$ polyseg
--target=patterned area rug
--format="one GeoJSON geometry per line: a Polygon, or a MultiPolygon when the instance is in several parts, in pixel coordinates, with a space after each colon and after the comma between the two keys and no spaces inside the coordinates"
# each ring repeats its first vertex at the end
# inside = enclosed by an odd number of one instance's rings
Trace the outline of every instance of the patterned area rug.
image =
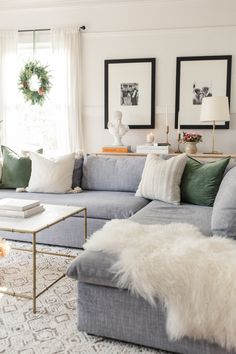
{"type": "MultiPolygon", "coordinates": [[[[155,353],[163,354],[167,352],[159,351],[121,342],[97,337],[89,335],[83,332],[79,332],[76,327],[76,282],[68,278],[64,278],[38,298],[37,303],[37,314],[33,316],[32,309],[32,304],[31,300],[20,299],[15,297],[0,294],[0,353],[13,354],[45,354],[62,353],[70,354],[74,353],[89,354],[95,353],[110,354],[118,354],[155,353]]],[[[31,273],[32,259],[30,253],[11,250],[9,256],[5,258],[0,258],[0,288],[22,292],[30,292],[32,287],[32,278],[31,273]]],[[[43,255],[37,255],[38,267],[38,288],[41,289],[46,286],[56,278],[62,272],[64,272],[71,260],[63,257],[54,257],[43,255]]],[[[62,251],[70,254],[77,255],[79,251],[73,250],[68,250],[52,247],[41,246],[40,248],[45,250],[62,251]]],[[[24,248],[28,248],[27,244],[12,243],[10,245],[24,248]]]]}

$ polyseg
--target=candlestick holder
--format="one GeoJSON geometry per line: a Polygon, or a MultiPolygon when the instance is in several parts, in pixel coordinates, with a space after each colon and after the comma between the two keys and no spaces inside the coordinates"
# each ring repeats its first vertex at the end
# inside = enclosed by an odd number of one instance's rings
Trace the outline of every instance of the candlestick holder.
{"type": "Polygon", "coordinates": [[[181,153],[180,148],[181,135],[179,132],[178,134],[177,143],[178,141],[177,151],[174,152],[176,153],[181,153]]]}
{"type": "Polygon", "coordinates": [[[167,125],[166,128],[166,145],[170,146],[168,145],[170,145],[168,138],[169,134],[169,125],[167,125]]]}

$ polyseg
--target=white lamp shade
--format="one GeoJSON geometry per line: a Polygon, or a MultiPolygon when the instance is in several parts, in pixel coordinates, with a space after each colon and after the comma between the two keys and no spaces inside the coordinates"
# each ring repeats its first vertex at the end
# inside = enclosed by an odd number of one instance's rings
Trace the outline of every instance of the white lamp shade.
{"type": "Polygon", "coordinates": [[[214,121],[230,121],[229,104],[228,97],[222,96],[214,96],[212,97],[207,97],[203,98],[201,107],[200,120],[201,121],[209,121],[207,122],[214,121]]]}

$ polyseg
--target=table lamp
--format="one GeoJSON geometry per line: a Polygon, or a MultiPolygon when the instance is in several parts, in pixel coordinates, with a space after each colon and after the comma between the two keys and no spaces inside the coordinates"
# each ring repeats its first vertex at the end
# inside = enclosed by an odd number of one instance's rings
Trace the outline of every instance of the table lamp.
{"type": "Polygon", "coordinates": [[[212,137],[212,149],[211,154],[215,154],[219,153],[214,150],[215,146],[215,130],[216,122],[224,121],[225,122],[230,120],[229,105],[228,97],[224,96],[215,96],[211,97],[206,97],[202,99],[201,111],[200,116],[200,121],[205,122],[212,122],[213,124],[212,137]]]}

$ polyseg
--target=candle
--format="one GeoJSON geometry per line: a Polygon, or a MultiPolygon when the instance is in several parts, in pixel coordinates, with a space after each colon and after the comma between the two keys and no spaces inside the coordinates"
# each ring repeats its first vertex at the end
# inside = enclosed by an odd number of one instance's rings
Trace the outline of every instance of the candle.
{"type": "Polygon", "coordinates": [[[168,108],[166,103],[166,111],[165,115],[166,121],[166,128],[168,125],[168,108]]]}
{"type": "Polygon", "coordinates": [[[153,143],[154,139],[154,136],[152,132],[148,134],[147,134],[146,138],[146,142],[149,143],[153,143]]]}

